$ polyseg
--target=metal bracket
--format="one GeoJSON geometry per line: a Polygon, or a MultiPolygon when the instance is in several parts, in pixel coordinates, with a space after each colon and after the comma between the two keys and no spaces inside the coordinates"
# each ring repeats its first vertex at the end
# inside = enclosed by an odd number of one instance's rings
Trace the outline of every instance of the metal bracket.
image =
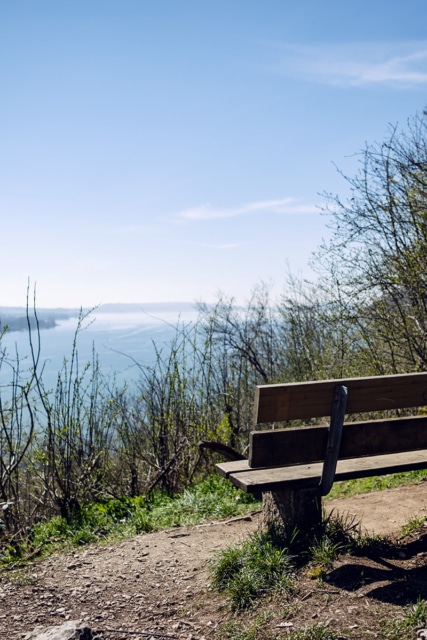
{"type": "Polygon", "coordinates": [[[330,424],[321,480],[319,485],[321,495],[326,496],[331,490],[334,480],[338,458],[344,421],[346,407],[348,394],[348,388],[343,385],[337,385],[334,390],[333,402],[332,407],[330,424]]]}

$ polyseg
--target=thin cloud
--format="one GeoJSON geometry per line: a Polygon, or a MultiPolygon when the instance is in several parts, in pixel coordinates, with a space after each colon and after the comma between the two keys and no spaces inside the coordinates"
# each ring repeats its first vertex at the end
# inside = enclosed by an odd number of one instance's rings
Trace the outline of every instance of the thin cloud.
{"type": "Polygon", "coordinates": [[[218,251],[228,251],[240,248],[244,244],[241,242],[215,243],[211,243],[190,241],[176,241],[182,245],[190,245],[194,247],[201,247],[211,249],[218,251]]]}
{"type": "Polygon", "coordinates": [[[215,207],[209,204],[204,204],[178,212],[177,217],[182,219],[193,220],[209,220],[222,219],[255,214],[260,214],[270,213],[284,215],[314,213],[318,211],[316,205],[300,203],[296,198],[289,197],[282,199],[251,202],[240,205],[241,206],[227,208],[215,207]]]}
{"type": "Polygon", "coordinates": [[[240,244],[242,243],[225,243],[221,244],[216,244],[218,245],[212,244],[207,244],[202,246],[204,246],[218,250],[223,251],[228,251],[236,249],[243,245],[240,244]]]}
{"type": "Polygon", "coordinates": [[[427,84],[427,41],[413,43],[353,43],[310,46],[290,45],[269,45],[280,52],[279,60],[275,62],[273,71],[282,75],[292,75],[311,81],[337,86],[352,87],[366,87],[378,85],[386,85],[398,88],[414,87],[427,84]]]}

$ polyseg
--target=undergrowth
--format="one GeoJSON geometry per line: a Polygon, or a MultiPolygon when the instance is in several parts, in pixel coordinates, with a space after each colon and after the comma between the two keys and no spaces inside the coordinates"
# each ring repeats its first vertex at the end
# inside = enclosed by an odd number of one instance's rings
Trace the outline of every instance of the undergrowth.
{"type": "MultiPolygon", "coordinates": [[[[228,481],[215,474],[173,497],[161,491],[154,491],[148,502],[145,497],[128,498],[124,496],[88,504],[67,520],[59,516],[36,523],[19,541],[4,534],[0,542],[0,566],[12,563],[21,563],[35,556],[45,556],[55,551],[75,546],[123,538],[177,526],[194,525],[211,518],[216,519],[238,516],[261,506],[252,495],[239,491],[228,481]]],[[[385,543],[380,539],[363,537],[357,530],[357,524],[348,522],[345,527],[341,524],[331,537],[319,540],[315,537],[311,545],[312,563],[320,575],[326,570],[330,557],[348,547],[348,540],[342,540],[343,531],[351,532],[352,553],[376,550],[385,543]]],[[[336,483],[328,497],[342,495],[353,495],[361,492],[378,490],[420,481],[427,477],[427,470],[408,473],[336,483]]],[[[336,518],[328,518],[328,527],[337,527],[336,518]]]]}
{"type": "Polygon", "coordinates": [[[228,597],[228,602],[232,610],[236,611],[249,608],[260,596],[279,592],[290,594],[295,590],[295,577],[299,569],[306,567],[309,576],[321,579],[337,557],[343,553],[354,554],[371,553],[383,548],[387,543],[381,538],[366,536],[362,534],[359,524],[353,518],[343,517],[332,513],[322,521],[321,527],[303,533],[296,531],[267,531],[251,534],[243,543],[229,546],[218,553],[211,564],[212,587],[228,597]]]}
{"type": "MultiPolygon", "coordinates": [[[[218,640],[274,640],[278,637],[276,633],[272,634],[266,627],[265,622],[262,615],[257,617],[255,621],[249,624],[244,624],[238,620],[232,620],[228,621],[221,626],[217,633],[218,640]]],[[[330,628],[323,625],[313,624],[302,629],[290,632],[285,636],[290,640],[338,640],[338,634],[330,628]]]]}
{"type": "Polygon", "coordinates": [[[208,519],[216,519],[239,516],[258,506],[253,496],[237,490],[227,481],[216,474],[173,497],[161,492],[154,492],[148,502],[145,497],[111,499],[87,505],[68,520],[56,515],[48,521],[36,523],[20,543],[5,540],[0,548],[0,566],[23,561],[35,555],[46,555],[60,549],[108,540],[125,538],[166,528],[197,524],[208,519]]]}
{"type": "Polygon", "coordinates": [[[231,608],[237,610],[249,607],[259,596],[269,592],[290,592],[293,588],[293,577],[295,562],[288,549],[279,547],[269,532],[253,533],[240,545],[233,545],[220,552],[211,567],[212,583],[213,588],[220,592],[225,592],[228,596],[231,608]]]}
{"type": "Polygon", "coordinates": [[[379,476],[355,479],[355,480],[342,481],[334,483],[331,491],[327,497],[328,500],[341,497],[351,497],[358,494],[384,490],[394,488],[401,486],[410,485],[427,479],[427,469],[408,472],[404,472],[379,476]]]}
{"type": "Polygon", "coordinates": [[[409,605],[404,608],[401,617],[396,620],[387,622],[385,628],[385,637],[391,640],[411,640],[417,636],[417,630],[427,627],[427,605],[425,601],[420,598],[418,598],[417,602],[409,605]]]}

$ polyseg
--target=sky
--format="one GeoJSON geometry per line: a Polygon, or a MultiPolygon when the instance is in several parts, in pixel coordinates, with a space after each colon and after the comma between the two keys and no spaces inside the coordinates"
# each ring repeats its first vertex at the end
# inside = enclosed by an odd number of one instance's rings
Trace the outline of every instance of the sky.
{"type": "Polygon", "coordinates": [[[415,0],[360,0],[356,2],[305,0],[75,0],[0,0],[0,211],[1,231],[0,306],[24,306],[28,282],[36,291],[38,307],[90,307],[105,303],[184,301],[213,301],[222,293],[244,302],[258,283],[268,283],[277,297],[283,292],[288,273],[312,278],[309,262],[313,252],[329,234],[328,219],[322,212],[325,192],[345,196],[349,190],[337,167],[350,176],[358,170],[358,153],[368,144],[386,139],[390,125],[402,125],[427,105],[427,1],[415,0]]]}

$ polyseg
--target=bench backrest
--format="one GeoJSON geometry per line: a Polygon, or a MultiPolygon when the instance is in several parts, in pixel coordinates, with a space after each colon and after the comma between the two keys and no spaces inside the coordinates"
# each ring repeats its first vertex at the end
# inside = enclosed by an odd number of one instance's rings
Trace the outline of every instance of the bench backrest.
{"type": "MultiPolygon", "coordinates": [[[[427,373],[397,375],[259,386],[256,391],[255,406],[255,422],[268,423],[331,416],[334,389],[338,384],[348,387],[347,414],[419,407],[427,405],[427,373]]],[[[348,423],[344,424],[339,455],[340,459],[423,449],[427,449],[427,417],[411,417],[348,423]]],[[[279,466],[320,461],[324,460],[328,437],[328,426],[315,426],[252,432],[250,436],[249,466],[254,467],[279,466]]]]}

